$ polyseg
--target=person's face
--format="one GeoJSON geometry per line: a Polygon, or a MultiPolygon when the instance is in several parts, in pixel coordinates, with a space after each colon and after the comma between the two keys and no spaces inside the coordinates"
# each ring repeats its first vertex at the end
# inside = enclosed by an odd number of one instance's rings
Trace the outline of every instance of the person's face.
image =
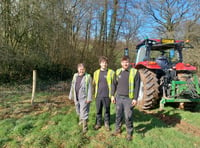
{"type": "Polygon", "coordinates": [[[100,65],[101,69],[106,70],[108,65],[108,63],[107,62],[103,60],[103,61],[100,62],[100,65]]]}
{"type": "Polygon", "coordinates": [[[121,65],[124,70],[125,68],[125,70],[129,68],[129,60],[123,60],[122,62],[121,60],[121,65]]]}
{"type": "Polygon", "coordinates": [[[83,66],[79,66],[81,67],[78,67],[78,75],[81,76],[85,74],[85,68],[83,66]]]}

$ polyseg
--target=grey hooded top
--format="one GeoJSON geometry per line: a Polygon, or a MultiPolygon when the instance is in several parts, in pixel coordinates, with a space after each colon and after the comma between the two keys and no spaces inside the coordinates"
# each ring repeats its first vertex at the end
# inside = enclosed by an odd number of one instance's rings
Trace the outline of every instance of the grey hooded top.
{"type": "Polygon", "coordinates": [[[73,77],[70,91],[69,95],[69,99],[71,100],[73,99],[75,103],[78,99],[80,100],[85,99],[87,101],[92,101],[92,79],[90,75],[90,74],[85,73],[85,74],[82,79],[80,84],[80,88],[78,94],[78,96],[76,96],[75,86],[78,75],[78,73],[75,73],[73,77]]]}

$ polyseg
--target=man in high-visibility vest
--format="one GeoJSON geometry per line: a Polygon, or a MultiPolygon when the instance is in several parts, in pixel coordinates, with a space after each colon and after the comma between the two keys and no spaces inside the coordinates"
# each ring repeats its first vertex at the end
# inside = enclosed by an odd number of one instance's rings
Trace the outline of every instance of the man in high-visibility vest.
{"type": "Polygon", "coordinates": [[[104,107],[104,124],[107,131],[111,130],[110,129],[110,107],[111,99],[110,101],[111,95],[111,89],[114,77],[114,71],[108,68],[108,58],[104,56],[103,56],[99,58],[100,69],[96,70],[94,73],[93,83],[94,85],[96,104],[96,121],[94,129],[97,130],[100,128],[101,128],[102,122],[102,111],[104,107]]]}
{"type": "Polygon", "coordinates": [[[85,72],[85,67],[83,63],[79,63],[77,67],[78,73],[76,73],[74,74],[71,86],[69,97],[70,100],[73,99],[75,104],[77,114],[79,117],[79,125],[83,124],[83,133],[86,133],[88,129],[87,124],[88,117],[89,113],[90,102],[92,101],[92,79],[90,75],[85,72]]]}
{"type": "Polygon", "coordinates": [[[121,60],[121,64],[122,68],[116,70],[116,77],[112,86],[112,95],[111,99],[112,103],[116,104],[116,127],[115,132],[111,135],[115,136],[121,133],[122,132],[121,130],[123,115],[124,114],[126,126],[127,134],[127,140],[130,141],[132,140],[133,128],[133,109],[136,104],[137,104],[137,100],[139,92],[140,82],[140,76],[136,69],[130,67],[129,62],[129,57],[123,57],[121,60]]]}

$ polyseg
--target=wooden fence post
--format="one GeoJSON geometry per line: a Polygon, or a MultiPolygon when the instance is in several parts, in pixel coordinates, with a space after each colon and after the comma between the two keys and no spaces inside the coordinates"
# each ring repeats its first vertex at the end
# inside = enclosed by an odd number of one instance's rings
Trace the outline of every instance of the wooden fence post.
{"type": "Polygon", "coordinates": [[[35,96],[36,84],[36,70],[33,70],[33,80],[32,89],[32,93],[31,104],[33,104],[34,96],[35,96]]]}

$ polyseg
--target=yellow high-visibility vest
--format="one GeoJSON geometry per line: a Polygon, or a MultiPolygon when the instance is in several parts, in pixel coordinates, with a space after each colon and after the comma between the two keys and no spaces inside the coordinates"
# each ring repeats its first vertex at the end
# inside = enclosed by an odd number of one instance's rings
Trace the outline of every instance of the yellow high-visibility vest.
{"type": "MultiPolygon", "coordinates": [[[[130,68],[129,71],[130,71],[129,76],[129,98],[133,99],[134,97],[134,80],[137,70],[133,68],[130,68]]],[[[122,70],[122,68],[118,69],[117,68],[116,75],[118,81],[118,78],[122,70]]]]}
{"type": "MultiPolygon", "coordinates": [[[[112,84],[114,77],[114,71],[110,69],[108,69],[106,79],[109,91],[109,97],[111,97],[111,90],[112,84]]],[[[100,69],[99,69],[95,71],[94,74],[94,80],[93,78],[95,85],[95,99],[97,96],[98,89],[99,77],[100,73],[100,69]]]]}

